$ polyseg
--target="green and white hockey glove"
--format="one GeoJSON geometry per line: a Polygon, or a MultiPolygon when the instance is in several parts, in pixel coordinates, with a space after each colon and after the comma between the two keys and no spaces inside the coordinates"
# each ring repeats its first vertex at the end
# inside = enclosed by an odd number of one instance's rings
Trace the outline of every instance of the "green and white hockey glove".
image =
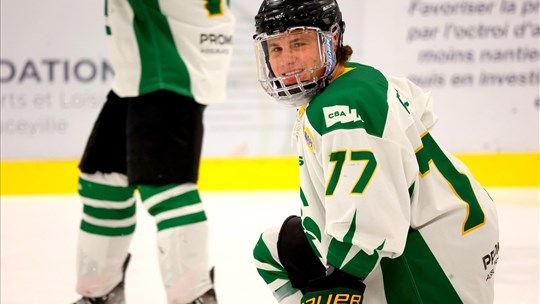
{"type": "Polygon", "coordinates": [[[305,304],[361,304],[363,301],[363,295],[365,288],[365,284],[358,278],[331,266],[326,276],[309,282],[306,291],[300,303],[305,304]]]}

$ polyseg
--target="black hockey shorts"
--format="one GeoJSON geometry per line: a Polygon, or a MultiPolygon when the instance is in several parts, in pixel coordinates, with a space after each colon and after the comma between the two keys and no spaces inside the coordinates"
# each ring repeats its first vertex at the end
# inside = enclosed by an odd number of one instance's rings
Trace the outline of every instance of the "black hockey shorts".
{"type": "Polygon", "coordinates": [[[203,112],[206,106],[197,103],[191,98],[166,90],[162,90],[132,98],[121,98],[111,91],[95,123],[82,157],[79,167],[82,172],[91,174],[97,171],[108,173],[114,172],[126,174],[130,185],[134,186],[142,184],[159,186],[174,183],[197,182],[203,135],[203,112]]]}

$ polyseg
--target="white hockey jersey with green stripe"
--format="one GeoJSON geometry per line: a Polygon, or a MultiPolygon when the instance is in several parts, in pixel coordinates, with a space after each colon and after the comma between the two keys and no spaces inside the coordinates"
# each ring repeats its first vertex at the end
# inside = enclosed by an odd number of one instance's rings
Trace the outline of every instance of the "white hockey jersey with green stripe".
{"type": "Polygon", "coordinates": [[[115,73],[112,90],[121,97],[132,97],[162,89],[167,89],[192,98],[203,104],[218,103],[225,100],[226,78],[232,54],[233,32],[235,20],[224,0],[106,0],[105,4],[107,37],[110,56],[115,73]]]}
{"type": "Polygon", "coordinates": [[[498,257],[498,222],[495,207],[488,194],[475,179],[463,163],[440,147],[429,132],[429,128],[437,121],[432,109],[431,96],[404,79],[387,78],[374,68],[350,62],[343,74],[335,80],[304,109],[299,109],[299,120],[296,127],[300,160],[302,211],[302,224],[312,246],[323,262],[365,279],[366,287],[364,304],[375,303],[493,303],[493,277],[498,257]]]}

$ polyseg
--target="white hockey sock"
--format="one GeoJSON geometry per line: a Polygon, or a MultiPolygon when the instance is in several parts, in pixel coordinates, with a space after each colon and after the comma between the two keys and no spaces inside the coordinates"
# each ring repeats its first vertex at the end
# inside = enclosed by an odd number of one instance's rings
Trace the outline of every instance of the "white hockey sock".
{"type": "Polygon", "coordinates": [[[123,273],[122,268],[128,252],[136,222],[134,188],[128,186],[126,175],[115,173],[105,174],[98,172],[94,174],[81,173],[79,181],[79,193],[84,206],[77,248],[77,292],[84,296],[91,297],[96,297],[105,295],[121,281],[123,273]]]}
{"type": "Polygon", "coordinates": [[[143,204],[155,219],[158,229],[157,237],[159,250],[159,259],[161,271],[167,294],[169,304],[182,304],[189,303],[212,287],[209,273],[208,242],[208,225],[203,205],[198,193],[197,186],[192,183],[158,186],[141,185],[139,188],[143,204]]]}

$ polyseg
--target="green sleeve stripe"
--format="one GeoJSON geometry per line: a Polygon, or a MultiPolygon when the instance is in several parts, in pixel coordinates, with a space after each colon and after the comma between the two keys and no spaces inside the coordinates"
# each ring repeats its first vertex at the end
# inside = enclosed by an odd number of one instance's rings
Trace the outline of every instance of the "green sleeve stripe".
{"type": "Polygon", "coordinates": [[[207,220],[207,218],[204,211],[203,211],[196,213],[178,217],[165,220],[162,221],[157,224],[158,230],[159,231],[161,231],[170,228],[192,224],[205,221],[207,220]]]}
{"type": "MultiPolygon", "coordinates": [[[[352,258],[349,262],[344,265],[344,262],[352,246],[352,242],[356,227],[356,213],[355,213],[349,229],[345,235],[342,243],[341,242],[333,238],[330,243],[327,259],[330,264],[360,278],[366,278],[376,265],[378,261],[378,253],[375,251],[373,255],[369,255],[365,252],[361,251],[352,258]]],[[[378,248],[378,249],[382,249],[382,245],[378,248]]]]}
{"type": "Polygon", "coordinates": [[[136,211],[136,205],[134,204],[129,207],[121,209],[115,209],[101,208],[93,207],[88,205],[84,205],[83,212],[88,215],[95,218],[107,220],[121,220],[129,218],[135,215],[136,211]]]}
{"type": "Polygon", "coordinates": [[[302,224],[305,229],[313,234],[320,243],[322,239],[322,234],[320,229],[316,223],[313,219],[309,217],[305,217],[302,222],[302,224]]]}
{"type": "Polygon", "coordinates": [[[116,228],[99,226],[91,224],[83,220],[81,223],[80,229],[86,232],[93,234],[105,236],[124,236],[132,234],[135,230],[135,224],[127,227],[114,227],[116,228]]]}
{"type": "Polygon", "coordinates": [[[283,271],[273,271],[257,268],[257,271],[266,284],[269,284],[273,282],[278,279],[289,280],[287,272],[283,271]]]}
{"type": "Polygon", "coordinates": [[[79,178],[79,189],[78,191],[81,196],[87,198],[97,200],[113,202],[124,202],[132,197],[134,192],[134,187],[129,187],[113,186],[95,183],[81,178],[79,178]]]}
{"type": "Polygon", "coordinates": [[[411,197],[412,199],[412,196],[414,192],[415,187],[415,183],[414,183],[409,187],[408,191],[410,199],[411,197]]]}
{"type": "Polygon", "coordinates": [[[179,208],[196,204],[201,202],[199,194],[197,190],[193,190],[182,194],[165,200],[151,207],[148,211],[150,214],[154,216],[164,212],[179,208]]]}
{"type": "Polygon", "coordinates": [[[294,288],[289,280],[288,282],[283,285],[274,291],[274,296],[278,302],[279,302],[288,297],[294,294],[299,290],[295,288],[294,288]]]}
{"type": "Polygon", "coordinates": [[[355,226],[356,220],[356,212],[353,219],[348,231],[344,237],[344,241],[342,243],[334,238],[331,239],[328,251],[327,261],[333,266],[341,269],[345,259],[352,246],[351,242],[347,242],[351,237],[349,236],[352,232],[353,236],[356,228],[355,226]]]}
{"type": "Polygon", "coordinates": [[[384,242],[382,243],[372,255],[367,254],[365,251],[361,251],[357,254],[348,262],[344,265],[341,269],[346,272],[354,275],[360,278],[364,278],[368,276],[371,271],[375,268],[379,260],[379,255],[377,251],[383,248],[384,242]]]}
{"type": "MultiPolygon", "coordinates": [[[[285,270],[281,264],[274,259],[272,254],[270,250],[265,243],[262,235],[261,235],[253,251],[253,258],[261,263],[268,264],[275,268],[276,269],[281,272],[285,272],[285,270]]],[[[263,271],[267,271],[265,270],[260,270],[263,271]]]]}
{"type": "Polygon", "coordinates": [[[306,198],[304,193],[301,187],[300,190],[300,196],[303,206],[309,206],[309,205],[306,198]]]}

